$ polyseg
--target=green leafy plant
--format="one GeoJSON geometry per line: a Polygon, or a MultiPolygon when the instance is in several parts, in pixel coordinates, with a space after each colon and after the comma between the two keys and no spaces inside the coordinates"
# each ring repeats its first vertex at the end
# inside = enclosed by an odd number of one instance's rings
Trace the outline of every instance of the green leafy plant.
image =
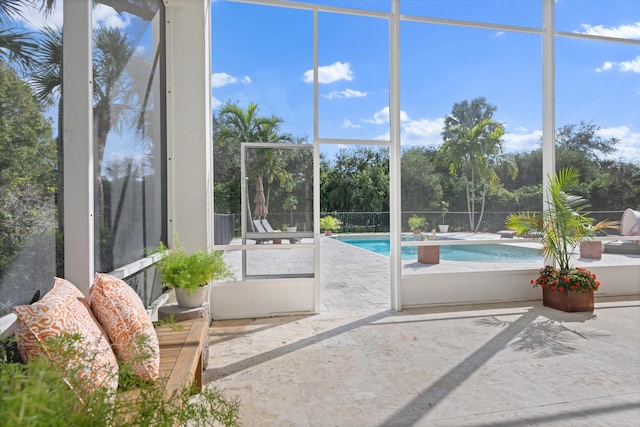
{"type": "Polygon", "coordinates": [[[168,287],[185,289],[190,295],[194,293],[198,287],[206,285],[210,281],[215,280],[232,278],[233,274],[224,260],[222,251],[213,251],[203,250],[188,255],[181,244],[177,243],[175,248],[167,251],[165,246],[161,243],[158,248],[158,251],[166,253],[156,265],[162,276],[163,283],[168,287]]]}
{"type": "MultiPolygon", "coordinates": [[[[171,398],[166,396],[164,388],[160,382],[129,381],[126,386],[136,388],[136,393],[128,393],[115,399],[104,389],[98,387],[93,393],[78,394],[78,377],[63,364],[52,363],[45,355],[32,359],[26,364],[9,362],[0,365],[0,419],[3,425],[35,427],[78,426],[164,426],[187,425],[210,426],[237,426],[239,417],[239,401],[235,398],[226,397],[221,390],[209,386],[194,396],[194,390],[186,388],[171,398]]],[[[76,344],[77,338],[70,333],[47,341],[47,346],[61,346],[71,352],[83,351],[76,344]]],[[[132,371],[122,364],[119,369],[124,373],[132,371]]]]}
{"type": "Polygon", "coordinates": [[[420,217],[417,215],[412,215],[408,220],[408,225],[411,230],[420,229],[426,224],[426,218],[422,217],[420,217]]]}
{"type": "Polygon", "coordinates": [[[594,219],[585,211],[588,207],[588,201],[580,196],[571,195],[567,193],[568,188],[578,183],[578,173],[572,166],[559,171],[556,175],[550,177],[547,189],[547,198],[546,207],[541,214],[528,212],[522,213],[512,213],[507,217],[506,226],[520,236],[529,236],[533,239],[542,243],[541,253],[547,258],[553,259],[557,265],[557,269],[552,266],[547,266],[540,271],[541,276],[533,284],[545,287],[550,283],[556,286],[556,290],[568,291],[590,287],[597,291],[595,276],[592,282],[571,266],[571,257],[575,249],[582,240],[592,239],[595,234],[606,229],[614,229],[618,227],[618,221],[605,220],[594,224],[594,219]],[[577,279],[581,284],[572,289],[571,286],[557,286],[556,279],[559,284],[571,282],[573,285],[577,279]]]}
{"type": "Polygon", "coordinates": [[[330,215],[323,216],[325,217],[320,218],[320,226],[322,230],[327,230],[338,231],[340,228],[342,223],[339,219],[334,217],[330,215]]]}

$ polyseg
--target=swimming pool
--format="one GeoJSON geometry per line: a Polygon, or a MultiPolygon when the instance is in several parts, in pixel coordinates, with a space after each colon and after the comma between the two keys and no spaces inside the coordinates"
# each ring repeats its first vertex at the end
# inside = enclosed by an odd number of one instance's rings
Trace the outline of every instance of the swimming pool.
{"type": "MultiPolygon", "coordinates": [[[[541,261],[543,258],[536,249],[511,245],[489,244],[480,244],[478,245],[466,245],[444,246],[440,246],[440,259],[451,261],[488,262],[522,262],[541,261]]],[[[381,255],[390,256],[390,244],[388,238],[357,239],[339,238],[340,241],[368,250],[381,255]]],[[[413,246],[402,246],[402,260],[417,260],[417,247],[413,246]]]]}

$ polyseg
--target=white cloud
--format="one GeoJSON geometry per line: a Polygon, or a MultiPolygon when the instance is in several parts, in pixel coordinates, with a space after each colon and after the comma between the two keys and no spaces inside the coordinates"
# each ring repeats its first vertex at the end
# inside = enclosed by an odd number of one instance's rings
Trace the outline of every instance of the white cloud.
{"type": "Polygon", "coordinates": [[[130,25],[131,16],[127,14],[120,15],[112,8],[98,3],[97,6],[92,9],[92,14],[94,26],[97,25],[104,26],[108,28],[115,28],[124,29],[130,25]]]}
{"type": "MultiPolygon", "coordinates": [[[[375,113],[373,119],[361,119],[361,121],[368,123],[378,124],[382,124],[388,122],[389,122],[389,107],[387,106],[375,113]]],[[[408,116],[405,111],[400,111],[401,115],[400,120],[404,122],[409,120],[408,116]]]]}
{"type": "Polygon", "coordinates": [[[368,92],[363,92],[351,89],[347,89],[342,91],[333,91],[326,95],[322,96],[329,99],[339,98],[337,99],[344,98],[350,98],[363,97],[367,96],[368,92]]]}
{"type": "Polygon", "coordinates": [[[629,61],[617,62],[606,61],[600,68],[596,68],[596,72],[600,72],[612,69],[615,67],[618,71],[623,72],[627,72],[640,73],[640,56],[636,56],[633,60],[629,61]]]}
{"type": "Polygon", "coordinates": [[[617,27],[607,27],[600,25],[593,26],[588,24],[583,24],[578,28],[582,29],[575,32],[579,33],[611,37],[634,39],[640,39],[640,21],[633,24],[621,25],[617,27]]]}
{"type": "Polygon", "coordinates": [[[239,77],[232,76],[226,73],[222,72],[223,73],[213,73],[211,81],[212,87],[217,88],[232,84],[240,83],[245,84],[249,84],[253,82],[249,76],[239,77]]]}
{"type": "Polygon", "coordinates": [[[605,139],[616,138],[621,142],[616,146],[617,151],[607,157],[613,159],[621,158],[625,161],[640,161],[640,132],[634,132],[627,126],[618,126],[620,127],[602,128],[597,131],[597,135],[605,139]]]}
{"type": "MultiPolygon", "coordinates": [[[[332,83],[337,81],[344,80],[351,81],[353,78],[353,73],[348,62],[343,63],[337,60],[335,63],[331,65],[318,67],[318,83],[323,84],[332,83]]],[[[313,83],[313,69],[304,72],[303,81],[307,83],[313,83]]]]}
{"type": "Polygon", "coordinates": [[[529,132],[522,127],[516,128],[517,133],[507,131],[503,137],[504,147],[505,152],[510,152],[526,150],[528,151],[539,148],[542,135],[542,130],[536,130],[529,132]]]}
{"type": "Polygon", "coordinates": [[[426,119],[411,120],[401,125],[402,133],[402,145],[419,145],[436,146],[440,145],[442,141],[441,134],[444,124],[444,118],[439,118],[432,120],[424,118],[426,119]]]}
{"type": "Polygon", "coordinates": [[[359,128],[362,127],[358,124],[353,124],[349,119],[345,119],[342,126],[340,127],[345,128],[359,128]]]}
{"type": "Polygon", "coordinates": [[[505,35],[505,32],[503,31],[498,31],[497,33],[496,31],[495,37],[501,37],[505,35]]]}
{"type": "Polygon", "coordinates": [[[613,63],[609,61],[605,61],[601,67],[596,68],[596,72],[600,72],[608,70],[612,68],[613,67],[613,63]]]}
{"type": "Polygon", "coordinates": [[[35,31],[41,31],[46,26],[53,28],[61,28],[63,24],[63,9],[62,2],[58,1],[55,4],[53,11],[45,18],[39,8],[40,7],[26,7],[22,18],[18,17],[16,20],[22,23],[27,29],[35,31]]]}

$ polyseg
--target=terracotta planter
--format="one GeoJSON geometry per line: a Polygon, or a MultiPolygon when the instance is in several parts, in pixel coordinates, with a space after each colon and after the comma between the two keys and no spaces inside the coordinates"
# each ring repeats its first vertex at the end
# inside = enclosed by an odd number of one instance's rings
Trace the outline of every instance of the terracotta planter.
{"type": "Polygon", "coordinates": [[[590,259],[602,259],[602,243],[599,241],[584,241],[580,243],[580,257],[590,259]]]}
{"type": "Polygon", "coordinates": [[[543,288],[543,304],[544,306],[567,312],[575,312],[594,311],[594,295],[593,291],[581,292],[565,291],[561,292],[547,288],[543,288]]]}
{"type": "Polygon", "coordinates": [[[418,246],[418,262],[424,264],[439,264],[440,250],[440,246],[418,246]]]}

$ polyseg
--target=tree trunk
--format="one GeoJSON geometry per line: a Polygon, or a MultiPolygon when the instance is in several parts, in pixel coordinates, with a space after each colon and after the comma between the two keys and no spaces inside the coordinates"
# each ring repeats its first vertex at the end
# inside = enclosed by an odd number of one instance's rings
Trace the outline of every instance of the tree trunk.
{"type": "Polygon", "coordinates": [[[468,217],[470,226],[470,230],[473,230],[473,222],[472,211],[469,188],[471,184],[467,182],[466,189],[467,201],[467,205],[468,217]]]}
{"type": "Polygon", "coordinates": [[[486,194],[486,183],[483,183],[482,198],[481,210],[477,225],[473,233],[477,233],[479,229],[483,216],[485,204],[486,194]]]}

